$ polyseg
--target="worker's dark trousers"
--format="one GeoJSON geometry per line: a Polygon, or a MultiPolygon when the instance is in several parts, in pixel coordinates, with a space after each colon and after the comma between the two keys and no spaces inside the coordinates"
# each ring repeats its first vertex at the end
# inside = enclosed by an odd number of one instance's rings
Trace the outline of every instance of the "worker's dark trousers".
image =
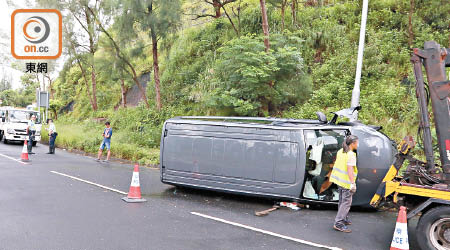
{"type": "Polygon", "coordinates": [[[35,132],[37,131],[29,131],[28,134],[29,139],[27,143],[28,154],[29,153],[33,152],[32,151],[33,140],[35,136],[35,132]]]}
{"type": "Polygon", "coordinates": [[[347,218],[352,202],[352,197],[353,193],[349,189],[341,188],[343,187],[338,187],[339,195],[339,200],[338,211],[337,215],[335,219],[335,225],[338,225],[343,226],[345,220],[346,222],[347,218]]]}
{"type": "Polygon", "coordinates": [[[56,136],[58,136],[54,133],[52,133],[49,138],[49,153],[54,154],[55,152],[55,144],[56,136]]]}

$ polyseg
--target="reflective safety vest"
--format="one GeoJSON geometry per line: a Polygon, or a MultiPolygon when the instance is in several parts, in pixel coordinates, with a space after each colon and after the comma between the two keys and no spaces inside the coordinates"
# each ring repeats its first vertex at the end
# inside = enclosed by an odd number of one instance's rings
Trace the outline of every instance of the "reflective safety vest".
{"type": "MultiPolygon", "coordinates": [[[[349,154],[356,154],[352,151],[347,152],[349,153],[344,153],[342,149],[338,151],[335,163],[330,177],[330,181],[344,188],[349,189],[350,189],[351,183],[347,170],[347,164],[349,156],[349,154]]],[[[354,179],[356,180],[357,175],[358,171],[355,165],[354,168],[354,179]]]]}

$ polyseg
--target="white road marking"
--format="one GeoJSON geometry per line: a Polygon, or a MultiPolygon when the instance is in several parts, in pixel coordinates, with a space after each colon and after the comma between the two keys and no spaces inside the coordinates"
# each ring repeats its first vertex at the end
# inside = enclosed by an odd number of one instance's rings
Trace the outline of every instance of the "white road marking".
{"type": "Polygon", "coordinates": [[[289,240],[308,245],[320,248],[324,248],[334,250],[343,250],[340,248],[336,247],[332,247],[315,243],[308,241],[295,238],[288,236],[283,235],[265,230],[249,226],[234,222],[229,221],[219,218],[195,212],[191,212],[191,214],[196,215],[202,217],[220,222],[231,225],[243,228],[261,233],[277,237],[284,239],[289,240]]]}
{"type": "Polygon", "coordinates": [[[102,185],[96,183],[81,179],[81,178],[76,177],[54,171],[49,171],[52,173],[67,177],[72,179],[76,180],[92,185],[105,189],[115,192],[125,195],[129,194],[128,193],[112,188],[102,185]]]}
{"type": "Polygon", "coordinates": [[[28,163],[22,161],[6,155],[0,153],[0,156],[2,156],[9,159],[20,163],[26,165],[28,165],[28,163]]]}

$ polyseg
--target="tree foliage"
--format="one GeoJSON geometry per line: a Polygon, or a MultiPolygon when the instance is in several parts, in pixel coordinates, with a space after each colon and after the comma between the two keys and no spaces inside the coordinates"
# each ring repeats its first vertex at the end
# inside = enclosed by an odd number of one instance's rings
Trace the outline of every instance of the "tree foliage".
{"type": "MultiPolygon", "coordinates": [[[[266,10],[270,35],[270,49],[266,53],[263,41],[262,18],[259,0],[233,1],[222,7],[218,18],[206,18],[193,22],[189,13],[215,15],[216,11],[207,4],[204,13],[198,0],[174,1],[152,0],[130,1],[107,0],[102,2],[97,13],[109,18],[98,20],[113,39],[108,38],[106,32],[99,30],[97,49],[93,58],[96,70],[98,111],[94,113],[88,96],[92,85],[90,62],[93,56],[87,51],[73,50],[53,86],[55,90],[55,107],[62,107],[74,101],[74,111],[67,116],[84,121],[88,117],[109,117],[123,124],[122,120],[130,120],[129,133],[135,133],[139,123],[148,130],[155,131],[160,128],[145,117],[133,118],[136,109],[141,110],[142,106],[126,111],[114,112],[121,104],[123,91],[136,85],[134,79],[150,71],[154,81],[144,91],[149,97],[149,119],[153,119],[158,112],[157,85],[160,89],[161,112],[167,117],[174,115],[226,115],[279,116],[294,118],[315,118],[315,112],[323,111],[327,114],[349,106],[354,79],[361,14],[361,1],[353,0],[317,1],[267,0],[266,10]],[[123,58],[135,68],[135,77],[123,58]],[[122,59],[118,55],[112,40],[118,45],[122,59]],[[86,69],[86,81],[78,62],[86,69]],[[198,6],[191,11],[190,6],[198,6]]],[[[450,12],[444,0],[432,1],[414,0],[414,8],[411,12],[411,0],[386,0],[382,1],[370,1],[367,25],[367,34],[361,81],[361,104],[363,108],[359,115],[363,122],[384,125],[386,133],[396,139],[402,138],[406,133],[415,133],[418,122],[414,92],[414,78],[409,60],[412,47],[422,47],[425,41],[434,40],[444,46],[450,47],[449,26],[450,12]]],[[[72,36],[76,42],[79,36],[75,31],[72,36]]],[[[15,95],[8,92],[9,100],[15,95]]],[[[100,30],[98,23],[94,26],[100,30]]]]}
{"type": "Polygon", "coordinates": [[[272,49],[266,54],[262,36],[246,36],[231,40],[218,50],[219,54],[214,67],[212,83],[215,87],[208,101],[209,106],[218,109],[224,108],[233,110],[230,114],[251,116],[275,114],[284,107],[304,102],[309,96],[311,88],[310,82],[304,72],[303,60],[296,46],[291,46],[290,42],[297,41],[295,38],[287,39],[281,36],[274,36],[272,49]]]}

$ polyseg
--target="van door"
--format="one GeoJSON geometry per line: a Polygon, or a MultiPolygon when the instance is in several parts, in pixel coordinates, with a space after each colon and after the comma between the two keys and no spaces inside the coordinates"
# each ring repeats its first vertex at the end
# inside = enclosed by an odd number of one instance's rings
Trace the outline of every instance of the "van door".
{"type": "Polygon", "coordinates": [[[304,130],[306,152],[306,156],[305,179],[302,198],[327,201],[339,201],[339,196],[337,190],[337,186],[329,181],[329,177],[336,159],[337,152],[342,148],[342,144],[348,131],[341,129],[322,130],[319,129],[315,130],[304,130]]]}

